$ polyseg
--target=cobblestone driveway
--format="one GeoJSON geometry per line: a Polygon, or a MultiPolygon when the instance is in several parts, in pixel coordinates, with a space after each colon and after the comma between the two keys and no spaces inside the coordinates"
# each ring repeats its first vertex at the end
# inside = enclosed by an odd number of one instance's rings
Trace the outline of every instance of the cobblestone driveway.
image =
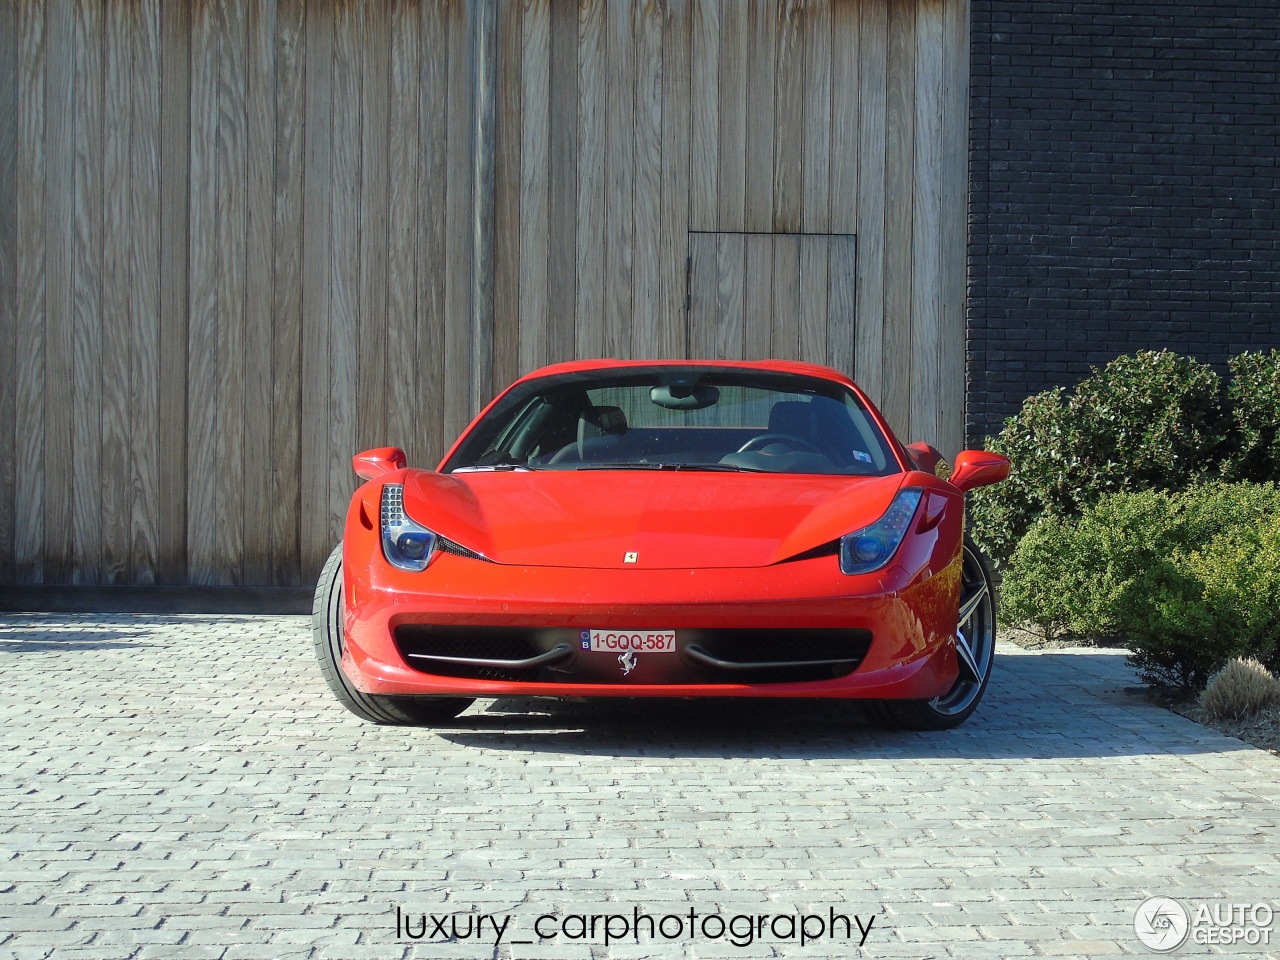
{"type": "MultiPolygon", "coordinates": [[[[1000,957],[1145,953],[1133,933],[1134,908],[1150,893],[1188,901],[1271,902],[1280,890],[1280,760],[1126,696],[1131,677],[1114,652],[1026,653],[1004,646],[988,700],[968,726],[946,735],[887,734],[856,725],[842,704],[551,704],[541,701],[483,701],[439,731],[370,727],[345,714],[325,690],[311,659],[308,620],[298,617],[0,616],[3,741],[0,770],[0,956],[84,958],[433,957],[1000,957]],[[678,937],[577,938],[576,915],[681,916],[678,937]],[[829,922],[832,912],[874,923],[859,953],[857,927],[799,942],[776,917],[805,913],[829,922]],[[427,915],[510,918],[497,946],[493,930],[442,944],[427,915]],[[749,915],[774,917],[734,942],[715,923],[749,915]]],[[[1261,957],[1276,948],[1251,947],[1234,953],[1261,957]]]]}

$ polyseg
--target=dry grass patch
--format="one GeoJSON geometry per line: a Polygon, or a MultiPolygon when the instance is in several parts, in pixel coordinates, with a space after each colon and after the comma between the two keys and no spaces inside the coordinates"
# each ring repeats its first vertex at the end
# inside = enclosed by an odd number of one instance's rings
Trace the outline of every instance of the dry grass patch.
{"type": "Polygon", "coordinates": [[[1264,665],[1255,659],[1237,659],[1229,662],[1211,678],[1198,699],[1198,704],[1209,719],[1225,722],[1238,722],[1257,715],[1268,708],[1280,706],[1280,681],[1268,671],[1264,665]]]}

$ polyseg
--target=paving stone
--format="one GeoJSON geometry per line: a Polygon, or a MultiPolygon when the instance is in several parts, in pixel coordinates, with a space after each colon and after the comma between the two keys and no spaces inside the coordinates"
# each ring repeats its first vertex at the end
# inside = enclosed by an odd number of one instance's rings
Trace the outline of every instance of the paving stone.
{"type": "Polygon", "coordinates": [[[866,956],[880,958],[1144,955],[1132,929],[1134,909],[1150,894],[1169,894],[1190,902],[1276,902],[1280,760],[1123,694],[1135,681],[1119,652],[1094,649],[1029,653],[1003,646],[986,704],[964,728],[943,734],[886,733],[859,726],[843,703],[559,703],[531,698],[484,700],[441,730],[376,727],[347,716],[326,691],[311,658],[308,620],[295,617],[244,617],[0,615],[0,783],[0,958],[377,958],[561,958],[866,956]],[[764,931],[749,948],[687,934],[688,910],[704,917],[853,914],[876,918],[864,947],[828,939],[805,944],[764,931]],[[635,912],[686,918],[678,938],[537,939],[534,923],[635,912]],[[397,937],[396,908],[412,915],[511,917],[502,943],[490,930],[451,942],[397,937]]]}

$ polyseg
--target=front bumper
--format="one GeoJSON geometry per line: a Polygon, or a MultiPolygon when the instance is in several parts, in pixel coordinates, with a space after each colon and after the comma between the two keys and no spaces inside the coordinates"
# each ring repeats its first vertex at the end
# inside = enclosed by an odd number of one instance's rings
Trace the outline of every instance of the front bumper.
{"type": "MultiPolygon", "coordinates": [[[[578,697],[780,697],[929,699],[949,691],[957,677],[954,635],[960,580],[960,549],[943,551],[938,537],[909,537],[888,569],[855,578],[840,574],[835,556],[826,556],[757,568],[614,570],[511,566],[440,553],[424,573],[406,573],[386,565],[374,536],[349,524],[344,555],[346,653],[342,668],[358,690],[379,695],[472,696],[540,695],[578,697]],[[735,661],[731,640],[736,631],[756,637],[841,634],[868,639],[862,650],[822,671],[725,670],[704,659],[735,661]],[[416,627],[422,633],[526,638],[527,653],[544,661],[526,670],[467,670],[442,660],[408,657],[416,627]],[[676,650],[671,653],[637,653],[628,666],[614,653],[584,651],[576,642],[582,630],[675,630],[676,650]]],[[[787,662],[786,644],[779,643],[779,661],[787,662]]]]}

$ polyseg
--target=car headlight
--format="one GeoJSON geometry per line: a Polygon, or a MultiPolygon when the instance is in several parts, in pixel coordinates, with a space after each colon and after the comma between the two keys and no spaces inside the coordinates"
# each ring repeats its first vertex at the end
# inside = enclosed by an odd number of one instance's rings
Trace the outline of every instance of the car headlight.
{"type": "Polygon", "coordinates": [[[892,557],[899,547],[914,516],[922,496],[922,491],[918,489],[904,489],[899,491],[883,516],[874,523],[843,537],[840,542],[840,567],[843,574],[850,575],[868,573],[883,567],[892,557]]]}
{"type": "Polygon", "coordinates": [[[399,484],[385,484],[382,489],[381,510],[381,535],[384,556],[389,563],[400,569],[415,572],[424,571],[431,559],[435,550],[437,535],[414,521],[405,513],[403,505],[403,486],[399,484]]]}

